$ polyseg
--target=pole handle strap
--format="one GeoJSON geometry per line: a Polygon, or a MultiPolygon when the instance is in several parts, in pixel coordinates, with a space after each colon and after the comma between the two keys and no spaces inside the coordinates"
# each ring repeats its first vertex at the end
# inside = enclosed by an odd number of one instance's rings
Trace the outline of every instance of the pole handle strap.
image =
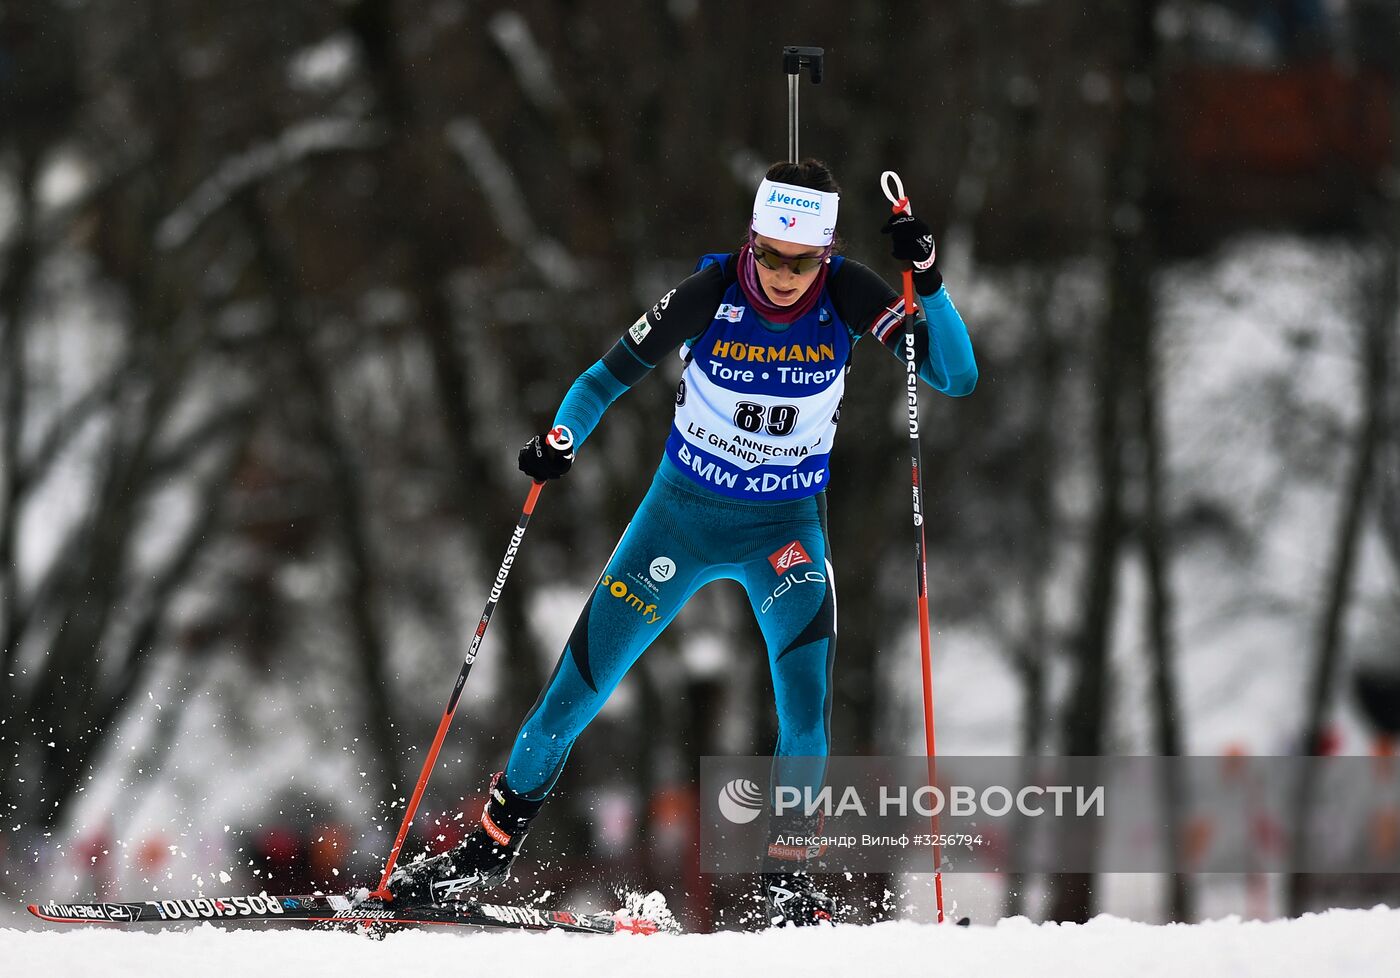
{"type": "Polygon", "coordinates": [[[562,452],[566,452],[574,446],[575,437],[571,429],[564,425],[560,425],[553,428],[548,434],[546,440],[550,446],[562,452]]]}
{"type": "Polygon", "coordinates": [[[881,174],[881,187],[886,197],[892,205],[892,213],[899,213],[903,212],[912,216],[912,209],[909,199],[905,194],[901,179],[895,171],[887,170],[881,174]]]}

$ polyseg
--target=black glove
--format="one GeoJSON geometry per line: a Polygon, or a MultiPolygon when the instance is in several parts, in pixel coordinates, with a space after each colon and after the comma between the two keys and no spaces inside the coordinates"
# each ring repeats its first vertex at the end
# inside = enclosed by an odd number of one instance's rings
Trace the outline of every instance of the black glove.
{"type": "Polygon", "coordinates": [[[560,478],[569,470],[575,458],[572,432],[561,425],[546,434],[534,436],[519,452],[518,463],[520,470],[538,482],[560,478]]]}
{"type": "Polygon", "coordinates": [[[929,228],[922,220],[907,213],[900,212],[892,215],[882,229],[882,233],[891,235],[892,253],[897,260],[908,261],[913,264],[915,286],[919,294],[927,296],[934,295],[942,284],[942,277],[935,264],[935,245],[933,236],[929,228]]]}

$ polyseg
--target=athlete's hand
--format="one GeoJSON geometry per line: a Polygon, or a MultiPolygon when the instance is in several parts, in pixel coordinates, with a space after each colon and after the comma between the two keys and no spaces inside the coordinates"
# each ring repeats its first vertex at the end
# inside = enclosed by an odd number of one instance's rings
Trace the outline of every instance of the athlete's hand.
{"type": "Polygon", "coordinates": [[[942,278],[935,265],[936,254],[934,238],[928,226],[920,219],[910,214],[901,212],[891,215],[882,229],[882,233],[890,235],[892,255],[898,260],[911,262],[914,270],[916,287],[921,295],[933,295],[942,283],[942,278]]]}
{"type": "Polygon", "coordinates": [[[519,469],[537,482],[560,478],[569,470],[575,458],[573,433],[561,424],[546,434],[534,436],[520,451],[518,461],[519,469]]]}

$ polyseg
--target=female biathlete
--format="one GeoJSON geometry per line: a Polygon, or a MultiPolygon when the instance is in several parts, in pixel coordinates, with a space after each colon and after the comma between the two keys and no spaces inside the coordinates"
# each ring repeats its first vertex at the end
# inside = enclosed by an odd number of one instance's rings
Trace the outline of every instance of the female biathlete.
{"type": "MultiPolygon", "coordinates": [[[[610,404],[679,348],[687,362],[676,393],[674,421],[653,483],[603,571],[544,690],[522,724],[504,771],[495,777],[479,826],[455,850],[400,867],[387,885],[394,898],[411,902],[451,900],[503,881],[576,740],[626,673],[699,588],[721,578],[742,584],[765,639],[780,723],[774,763],[796,758],[791,776],[820,782],[828,742],[837,606],[826,519],[828,468],[852,349],[870,335],[903,363],[903,299],[871,269],[833,253],[840,191],[826,165],[810,160],[773,165],[757,190],[747,241],[737,253],[705,255],[696,271],[645,312],[607,353],[574,381],[558,410],[551,435],[536,436],[520,451],[519,468],[536,481],[562,477],[610,404]]],[[[915,325],[918,376],[935,389],[954,397],[972,392],[978,375],[967,330],[944,287],[928,226],[910,214],[897,214],[884,225],[895,259],[911,262],[922,315],[915,325]]],[[[813,851],[773,843],[764,861],[761,887],[772,923],[803,925],[833,919],[836,908],[805,870],[813,851]]]]}

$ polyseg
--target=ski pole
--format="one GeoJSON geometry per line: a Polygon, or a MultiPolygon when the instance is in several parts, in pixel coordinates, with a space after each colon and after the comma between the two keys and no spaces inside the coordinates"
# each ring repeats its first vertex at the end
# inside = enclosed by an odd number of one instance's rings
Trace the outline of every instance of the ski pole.
{"type": "MultiPolygon", "coordinates": [[[[912,269],[906,268],[902,273],[906,350],[906,381],[912,476],[913,521],[915,529],[917,611],[920,639],[925,733],[929,784],[936,785],[936,753],[927,586],[926,551],[921,482],[921,452],[919,436],[918,381],[914,329],[917,308],[912,269]]],[[[882,190],[892,206],[892,213],[912,214],[912,208],[898,175],[893,171],[883,171],[881,178],[882,190]]],[[[941,848],[938,844],[938,815],[931,815],[932,828],[937,922],[944,922],[944,908],[941,873],[941,848]]]]}
{"type": "MultiPolygon", "coordinates": [[[[546,483],[534,480],[502,562],[498,570],[486,604],[433,740],[429,749],[377,888],[371,895],[386,901],[392,900],[387,887],[454,715],[466,680],[479,651],[485,633],[500,597],[541,491],[546,483]]],[[[572,447],[572,437],[567,428],[554,428],[547,436],[548,444],[562,452],[572,447]]]]}
{"type": "Polygon", "coordinates": [[[785,46],[782,50],[784,71],[788,78],[788,129],[789,133],[788,148],[789,161],[795,163],[799,160],[798,143],[798,95],[801,71],[806,67],[810,72],[812,82],[817,85],[822,81],[824,68],[824,49],[819,47],[785,46]]]}

